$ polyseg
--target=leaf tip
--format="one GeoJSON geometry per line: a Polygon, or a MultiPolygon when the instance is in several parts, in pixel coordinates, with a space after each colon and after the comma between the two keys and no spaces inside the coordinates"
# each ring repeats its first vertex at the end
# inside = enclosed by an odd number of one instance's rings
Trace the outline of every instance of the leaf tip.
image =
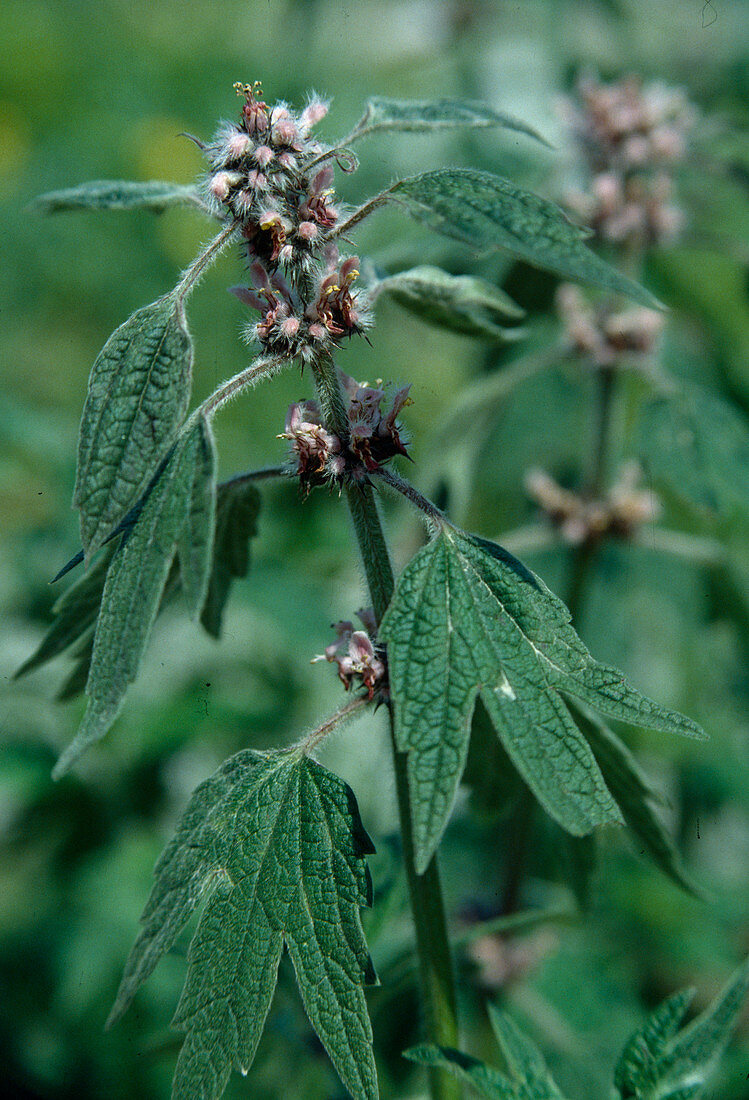
{"type": "Polygon", "coordinates": [[[72,752],[72,744],[61,754],[54,766],[51,773],[51,777],[54,782],[59,781],[62,777],[68,773],[79,754],[72,752]]]}

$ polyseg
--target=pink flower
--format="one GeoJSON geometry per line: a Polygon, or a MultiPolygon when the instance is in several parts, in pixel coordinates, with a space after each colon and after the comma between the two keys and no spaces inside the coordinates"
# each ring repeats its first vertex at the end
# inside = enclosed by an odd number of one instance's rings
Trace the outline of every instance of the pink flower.
{"type": "Polygon", "coordinates": [[[248,135],[240,131],[235,131],[229,138],[226,144],[226,153],[229,158],[235,160],[240,159],[246,155],[251,145],[250,139],[248,135]]]}
{"type": "Polygon", "coordinates": [[[227,199],[231,189],[237,186],[240,182],[242,177],[237,172],[219,171],[212,176],[209,183],[209,188],[214,197],[222,202],[227,199]]]}
{"type": "MultiPolygon", "coordinates": [[[[314,658],[314,661],[326,660],[338,665],[338,675],[347,691],[358,681],[364,687],[370,700],[374,697],[376,690],[382,695],[386,689],[386,666],[383,654],[378,654],[377,650],[366,630],[355,630],[352,621],[341,621],[333,625],[337,635],[337,640],[325,648],[325,653],[314,658]]],[[[357,612],[357,616],[368,626],[373,625],[374,617],[369,609],[357,612]]]]}
{"type": "Polygon", "coordinates": [[[386,397],[386,390],[360,386],[350,376],[342,375],[344,389],[349,396],[348,417],[350,424],[349,450],[367,470],[375,470],[382,463],[398,454],[408,457],[407,449],[401,438],[396,419],[403,408],[410,403],[409,393],[410,385],[396,391],[386,412],[382,413],[382,404],[386,397]]]}
{"type": "Polygon", "coordinates": [[[325,117],[328,112],[329,106],[328,102],[324,101],[317,96],[313,96],[299,117],[299,128],[301,133],[305,136],[309,133],[310,129],[325,117]]]}
{"type": "Polygon", "coordinates": [[[251,85],[237,83],[233,86],[239,95],[244,95],[246,101],[242,111],[243,123],[249,135],[253,136],[265,132],[268,127],[267,105],[256,97],[262,94],[260,82],[256,81],[251,85]]]}
{"type": "Polygon", "coordinates": [[[274,156],[273,150],[267,145],[262,144],[256,147],[253,153],[253,158],[258,165],[262,168],[267,167],[269,163],[273,160],[274,156]]]}
{"type": "Polygon", "coordinates": [[[297,460],[297,473],[304,488],[308,490],[314,484],[322,484],[331,476],[337,476],[343,472],[344,464],[341,454],[342,449],[341,440],[322,426],[319,407],[315,401],[304,401],[292,404],[289,408],[286,419],[285,432],[278,438],[284,438],[290,441],[297,460]]]}

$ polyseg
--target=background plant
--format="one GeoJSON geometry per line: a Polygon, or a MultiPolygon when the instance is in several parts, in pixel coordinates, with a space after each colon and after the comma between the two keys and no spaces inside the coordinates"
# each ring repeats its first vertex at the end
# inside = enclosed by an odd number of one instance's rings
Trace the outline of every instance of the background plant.
{"type": "MultiPolygon", "coordinates": [[[[508,498],[506,504],[503,504],[503,509],[509,509],[508,518],[503,521],[497,520],[497,526],[492,523],[483,522],[480,524],[470,524],[465,521],[467,526],[472,526],[476,529],[481,530],[483,534],[490,536],[495,536],[511,527],[518,517],[513,517],[512,509],[518,507],[513,504],[513,500],[520,500],[520,496],[522,480],[522,475],[516,478],[512,479],[513,484],[508,486],[507,482],[511,479],[503,478],[503,491],[508,498]]],[[[609,649],[602,649],[600,645],[593,644],[592,634],[589,639],[594,652],[602,654],[614,659],[620,665],[625,664],[633,674],[633,677],[636,681],[644,686],[649,686],[652,694],[656,694],[659,698],[664,698],[662,689],[656,690],[656,686],[649,682],[647,677],[651,674],[647,672],[647,668],[653,666],[646,657],[641,656],[640,663],[645,663],[645,679],[642,674],[634,675],[635,671],[635,666],[631,664],[627,665],[628,664],[619,657],[617,657],[611,651],[614,646],[613,642],[607,642],[609,649]]],[[[534,436],[522,436],[521,439],[528,438],[528,448],[532,453],[532,462],[526,462],[523,464],[529,466],[539,464],[543,465],[558,477],[560,468],[552,462],[545,461],[543,455],[538,453],[546,445],[546,441],[551,438],[550,433],[546,432],[543,437],[543,441],[540,445],[538,434],[534,436]]],[[[538,877],[539,872],[538,867],[538,860],[541,859],[543,852],[543,845],[535,843],[532,850],[533,857],[536,862],[535,866],[531,864],[531,877],[525,880],[527,885],[524,888],[524,900],[527,902],[534,899],[532,894],[528,893],[529,885],[533,891],[538,889],[537,883],[541,881],[538,877]]],[[[491,470],[487,470],[485,475],[483,462],[479,467],[479,477],[477,480],[477,485],[478,493],[474,500],[472,507],[476,508],[480,506],[475,501],[480,499],[481,493],[486,493],[487,489],[491,490],[491,486],[497,484],[496,477],[492,474],[491,470]]],[[[205,705],[207,701],[208,690],[204,688],[196,681],[193,709],[194,717],[199,721],[203,721],[204,717],[205,705]]],[[[522,455],[518,454],[518,450],[522,451],[522,447],[518,448],[517,444],[513,447],[508,448],[501,435],[498,439],[498,445],[502,447],[502,461],[506,463],[511,459],[517,458],[518,462],[522,461],[522,455]]],[[[319,602],[323,610],[323,618],[319,628],[319,640],[316,645],[312,648],[312,652],[321,651],[328,642],[328,638],[324,629],[324,624],[325,616],[330,613],[326,609],[326,601],[321,599],[319,602]]],[[[289,728],[290,732],[295,725],[298,732],[299,727],[299,721],[303,724],[308,721],[308,716],[307,709],[309,705],[309,696],[304,701],[304,706],[300,713],[297,717],[295,721],[289,722],[289,728]]],[[[149,870],[148,866],[153,857],[149,853],[145,853],[145,857],[143,861],[143,876],[141,881],[140,896],[142,897],[146,888],[149,870]]],[[[694,706],[688,705],[688,700],[679,699],[677,695],[671,695],[669,701],[680,704],[682,708],[695,713],[702,718],[707,725],[707,719],[704,714],[700,715],[699,711],[694,711],[694,706]]],[[[711,943],[711,935],[705,924],[705,918],[704,913],[701,917],[701,923],[699,923],[699,936],[700,942],[711,943]]],[[[446,158],[442,157],[438,158],[436,152],[430,151],[428,160],[424,167],[429,168],[433,167],[435,163],[440,163],[440,159],[444,162],[447,158],[447,162],[454,161],[454,156],[450,155],[446,158]]],[[[684,979],[690,975],[683,974],[680,978],[672,974],[671,980],[667,982],[663,993],[668,992],[677,985],[683,983],[684,979]]],[[[539,409],[539,404],[537,400],[534,400],[532,393],[527,395],[528,404],[533,408],[534,417],[538,417],[539,409]]],[[[351,599],[347,602],[346,606],[342,608],[340,613],[345,614],[350,614],[350,608],[358,605],[354,602],[356,598],[355,592],[352,591],[351,599]]],[[[240,468],[245,465],[245,459],[243,454],[240,461],[240,459],[232,466],[230,463],[227,467],[227,473],[231,473],[235,469],[240,468]]],[[[211,718],[214,722],[216,719],[216,703],[215,694],[211,693],[210,698],[210,710],[212,711],[211,718]]],[[[282,411],[284,404],[283,399],[274,414],[271,422],[278,423],[282,416],[282,411]]],[[[684,918],[684,914],[690,912],[683,902],[679,902],[678,906],[673,906],[674,913],[680,913],[684,918]]],[[[365,376],[371,376],[371,370],[367,367],[363,366],[358,371],[351,368],[352,372],[360,377],[365,376]]],[[[128,309],[137,304],[137,299],[127,304],[119,313],[119,317],[114,317],[113,320],[119,320],[124,316],[128,309]]],[[[169,997],[165,997],[164,1006],[160,1011],[159,1015],[162,1022],[168,1014],[168,1005],[169,997]]],[[[667,940],[671,945],[685,942],[675,935],[672,935],[667,940]]],[[[552,381],[553,388],[552,392],[557,396],[561,390],[557,379],[552,381]]],[[[197,125],[193,125],[192,118],[185,118],[183,125],[193,129],[198,129],[197,125]]],[[[547,193],[558,195],[562,193],[563,188],[553,188],[547,187],[547,193]]],[[[297,382],[289,396],[295,398],[299,396],[299,387],[297,382]]],[[[631,633],[630,637],[634,638],[642,635],[645,625],[639,626],[639,635],[636,630],[631,633]]],[[[423,420],[420,414],[418,420],[414,415],[413,422],[414,431],[418,431],[418,424],[423,420]]],[[[464,895],[466,886],[464,877],[460,881],[459,893],[464,895]]],[[[725,973],[726,967],[729,960],[725,958],[720,969],[720,978],[725,973]]],[[[267,490],[265,494],[266,499],[265,512],[266,519],[265,522],[269,522],[268,501],[267,490]]],[[[348,747],[349,744],[349,738],[352,737],[356,740],[353,728],[350,734],[346,733],[345,740],[348,747]]],[[[545,576],[553,579],[552,572],[544,566],[542,571],[545,576]]],[[[560,582],[555,582],[554,585],[559,591],[564,591],[563,586],[563,576],[560,582]]],[[[129,927],[132,928],[134,926],[135,918],[137,914],[134,911],[129,921],[129,927]]],[[[450,356],[453,357],[455,353],[453,349],[457,346],[459,348],[466,345],[460,345],[450,344],[450,356]]],[[[404,380],[413,375],[413,371],[408,372],[404,370],[401,376],[404,380]]],[[[378,342],[385,338],[379,334],[383,332],[382,324],[378,329],[377,334],[378,342]]],[[[644,973],[650,973],[652,969],[649,962],[644,964],[644,973]]],[[[722,933],[714,942],[726,943],[727,941],[722,933]]],[[[408,556],[408,552],[404,544],[402,556],[399,560],[404,560],[408,556]]],[[[261,391],[256,391],[254,400],[262,402],[261,391]]],[[[370,810],[368,818],[368,823],[371,821],[376,821],[376,812],[374,816],[370,810]]],[[[464,871],[467,861],[462,855],[461,858],[461,870],[464,871]]],[[[651,285],[660,291],[661,298],[665,296],[663,292],[659,286],[651,281],[651,285]]],[[[579,438],[582,442],[582,434],[580,433],[576,436],[572,432],[572,436],[568,433],[567,438],[579,438]]],[[[316,500],[315,505],[324,511],[324,502],[316,500]]],[[[455,515],[453,502],[448,502],[448,506],[450,510],[451,515],[455,515]]],[[[522,407],[522,398],[523,396],[521,392],[517,392],[516,397],[520,399],[520,406],[515,406],[515,408],[522,407]]],[[[266,736],[258,739],[258,744],[268,743],[268,738],[266,736]]],[[[346,534],[344,532],[341,538],[341,547],[344,548],[346,541],[346,534]]],[[[567,937],[572,935],[572,933],[565,933],[565,941],[568,945],[573,941],[567,937]]],[[[519,991],[522,990],[523,984],[522,980],[519,984],[516,982],[514,988],[519,991]]],[[[455,840],[461,845],[464,845],[465,836],[461,836],[455,840]]],[[[400,327],[407,322],[403,320],[402,315],[398,318],[398,326],[400,327]]],[[[162,279],[161,285],[154,288],[158,293],[163,290],[164,283],[162,279]]],[[[327,518],[324,513],[328,530],[333,531],[335,525],[327,523],[327,518]]],[[[129,929],[122,929],[122,937],[125,938],[129,935],[129,929]]],[[[245,743],[246,739],[243,731],[241,740],[238,741],[237,748],[240,744],[245,743]]],[[[489,837],[494,834],[485,831],[484,835],[488,844],[489,842],[489,837]]],[[[444,853],[445,860],[449,862],[449,846],[444,853]]],[[[137,754],[138,750],[137,743],[134,743],[131,751],[137,754]]],[[[348,775],[348,777],[356,787],[355,775],[348,775]]],[[[622,601],[621,605],[625,610],[629,606],[628,601],[622,601]]],[[[482,146],[487,143],[487,135],[482,135],[482,146]]],[[[570,487],[574,487],[574,479],[570,478],[567,482],[570,487]]],[[[475,163],[475,159],[472,155],[465,163],[475,163]]],[[[286,668],[289,669],[294,662],[286,660],[286,668]]],[[[159,803],[157,801],[152,804],[153,808],[150,812],[154,812],[159,803]]],[[[560,551],[559,560],[561,566],[564,562],[564,558],[560,551]]],[[[486,955],[486,940],[482,946],[482,953],[486,955]]],[[[232,77],[237,73],[236,67],[228,75],[232,77]]],[[[557,950],[551,958],[559,959],[559,953],[557,950]]],[[[657,950],[654,944],[651,951],[651,958],[654,957],[653,953],[657,950]]],[[[66,178],[68,181],[73,178],[73,174],[69,172],[66,178]]],[[[701,823],[703,837],[705,830],[704,819],[701,823]]],[[[209,763],[209,766],[203,770],[203,774],[212,769],[209,763]]],[[[375,184],[375,189],[379,183],[380,187],[383,181],[378,179],[375,184]]],[[[146,300],[147,295],[139,295],[140,300],[146,300]]],[[[420,461],[420,468],[430,464],[420,461]]],[[[421,459],[423,457],[414,449],[414,454],[421,459]]],[[[627,983],[618,983],[618,988],[623,988],[626,984],[627,983]]],[[[419,247],[423,248],[423,235],[420,239],[420,243],[419,247]]],[[[325,708],[321,700],[320,709],[323,713],[325,708]]],[[[185,787],[191,787],[195,782],[188,782],[185,787]]],[[[663,628],[663,624],[659,621],[659,633],[663,628]]],[[[481,860],[477,860],[477,868],[482,866],[481,860]]],[[[316,560],[319,565],[320,555],[316,553],[316,560]]],[[[116,1032],[112,1032],[113,1041],[116,1041],[116,1032]]],[[[141,727],[145,724],[136,720],[136,725],[140,725],[141,727]]],[[[494,850],[495,846],[489,845],[488,851],[494,850]]],[[[543,968],[548,974],[548,962],[543,968]]],[[[474,1045],[468,1049],[477,1050],[474,1039],[474,1045]]],[[[423,258],[422,254],[418,254],[418,259],[420,262],[423,258]]],[[[212,676],[212,684],[215,685],[217,680],[212,676]]],[[[52,568],[47,570],[47,575],[55,570],[52,568]]],[[[185,789],[182,798],[183,801],[188,790],[185,789]]],[[[350,355],[357,354],[352,347],[350,355]]],[[[545,379],[544,385],[549,385],[549,379],[545,379]]],[[[405,265],[413,267],[413,258],[410,263],[405,265]]],[[[482,840],[477,849],[479,852],[481,846],[484,842],[482,840]]],[[[412,89],[410,94],[414,95],[417,89],[412,89]]],[[[576,969],[573,965],[571,973],[576,973],[576,969]]],[[[518,113],[521,113],[517,104],[515,108],[518,113]]],[[[196,307],[198,307],[199,299],[195,299],[196,307]]],[[[434,369],[434,364],[430,362],[430,369],[434,369]]],[[[72,542],[72,538],[68,538],[68,546],[72,542]]],[[[640,944],[639,950],[643,950],[644,944],[640,944]]],[[[450,876],[449,867],[447,868],[448,880],[450,876]]],[[[465,269],[462,263],[458,270],[465,269]]],[[[600,923],[598,926],[601,931],[604,929],[600,923]]],[[[117,768],[113,767],[111,769],[112,772],[117,771],[117,768]]],[[[393,269],[392,262],[389,266],[391,272],[393,269]]],[[[332,745],[330,751],[335,750],[335,745],[332,745]]],[[[350,762],[348,766],[353,768],[353,762],[350,762]]],[[[411,415],[407,410],[406,419],[411,415]]],[[[378,968],[382,974],[382,967],[378,965],[378,968]]],[[[97,232],[94,228],[88,232],[97,232]]],[[[606,623],[610,622],[610,618],[606,618],[606,623]]],[[[53,223],[50,222],[46,224],[50,227],[53,223]]],[[[225,453],[224,448],[222,443],[222,453],[225,453]]],[[[107,742],[102,744],[102,750],[107,743],[107,742]]],[[[58,553],[57,562],[61,559],[58,553]]],[[[370,766],[370,761],[367,759],[367,765],[370,766]]],[[[279,378],[279,386],[283,383],[279,378]]],[[[588,601],[588,609],[592,605],[588,601]]],[[[622,911],[620,904],[618,907],[620,912],[622,911]]],[[[481,1019],[481,1016],[477,1016],[477,1021],[481,1019]]],[[[611,941],[616,943],[616,937],[611,941]]],[[[557,977],[553,980],[558,981],[558,970],[557,977]]],[[[175,736],[179,736],[176,730],[175,731],[175,736]]],[[[273,1094],[273,1087],[271,1087],[271,1094],[273,1094]]],[[[553,134],[553,131],[548,131],[544,131],[553,134]]],[[[62,739],[61,737],[58,741],[58,745],[62,739]]],[[[652,927],[652,922],[647,923],[652,927]]],[[[60,183],[65,182],[61,178],[60,183]]],[[[164,278],[166,278],[166,272],[164,272],[164,278]]],[[[630,570],[630,582],[632,577],[630,570]]],[[[279,601],[273,601],[276,605],[279,601]]],[[[317,691],[321,689],[317,688],[313,689],[317,691]]],[[[611,853],[609,853],[609,861],[611,857],[611,853]]],[[[637,1019],[641,1015],[638,1012],[637,1019]]],[[[633,1015],[633,1023],[636,1021],[633,1015]]],[[[256,1063],[256,1071],[259,1065],[256,1063]]],[[[385,183],[390,181],[386,178],[385,183]]],[[[646,891],[644,897],[648,896],[646,891]]],[[[528,940],[519,942],[524,942],[528,943],[528,940]]],[[[607,639],[604,634],[604,641],[607,639]]],[[[80,175],[77,171],[75,175],[80,175]]],[[[402,227],[402,222],[398,224],[402,227]]],[[[549,555],[549,550],[545,552],[549,555]]],[[[450,837],[448,832],[448,842],[450,837]]],[[[465,849],[461,847],[461,852],[465,849]]],[[[627,866],[626,859],[624,865],[627,866]]],[[[673,946],[671,952],[673,956],[673,946]]],[[[230,280],[233,276],[229,275],[230,280]]],[[[225,278],[221,281],[226,282],[225,278]]],[[[591,615],[590,610],[587,614],[591,615]]],[[[108,759],[105,755],[104,760],[108,759]]],[[[433,257],[435,260],[439,257],[433,257]]],[[[385,301],[384,306],[388,304],[385,301]]],[[[206,679],[208,678],[208,674],[206,674],[206,679]]],[[[365,816],[367,811],[365,807],[365,816]]],[[[205,124],[208,125],[207,119],[205,124]]],[[[330,604],[329,598],[327,603],[330,604]]],[[[481,943],[478,939],[476,942],[481,943]]],[[[353,120],[353,112],[351,116],[353,120]]],[[[424,421],[427,419],[425,415],[424,421]]],[[[256,457],[260,458],[260,454],[256,457]]],[[[522,470],[518,472],[522,474],[522,470]]],[[[319,670],[317,670],[319,678],[319,670]]],[[[124,721],[128,721],[126,717],[124,721]]],[[[632,927],[631,923],[628,927],[632,927]]],[[[492,1060],[489,1056],[488,1060],[492,1060]]],[[[204,127],[203,132],[206,132],[204,127]]],[[[499,170],[504,170],[504,167],[499,170]]],[[[584,441],[587,445],[587,440],[584,441]]],[[[380,810],[381,814],[384,811],[380,810]]],[[[459,824],[456,821],[456,826],[459,824]]],[[[120,942],[120,947],[123,945],[120,942]]],[[[661,660],[663,656],[661,653],[661,660]]],[[[105,750],[108,752],[112,750],[105,750]]],[[[489,895],[492,893],[488,891],[489,895]]],[[[114,974],[112,979],[114,981],[114,974]]],[[[244,69],[244,65],[241,67],[244,69]]],[[[374,221],[371,223],[374,225],[374,221]]],[[[377,858],[380,859],[379,855],[377,858]]]]}

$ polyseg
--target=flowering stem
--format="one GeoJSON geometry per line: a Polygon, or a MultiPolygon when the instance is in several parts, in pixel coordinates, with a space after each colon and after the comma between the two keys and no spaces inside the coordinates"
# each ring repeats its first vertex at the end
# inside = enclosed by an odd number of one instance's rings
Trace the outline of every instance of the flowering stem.
{"type": "Polygon", "coordinates": [[[378,512],[373,491],[369,484],[347,485],[346,495],[364,567],[376,620],[379,624],[391,600],[394,588],[394,578],[388,550],[378,512]]]}
{"type": "MultiPolygon", "coordinates": [[[[453,968],[437,859],[433,857],[422,876],[416,872],[412,826],[412,815],[406,755],[397,749],[390,710],[390,727],[403,853],[415,930],[427,1036],[431,1043],[454,1048],[458,1046],[457,1008],[453,968]]],[[[346,494],[364,567],[376,620],[380,621],[393,595],[395,579],[371,484],[361,483],[347,485],[346,494]]],[[[312,364],[320,405],[325,415],[327,429],[344,438],[348,435],[348,423],[339,382],[332,359],[327,356],[319,356],[312,364]]],[[[435,1100],[457,1100],[461,1095],[460,1085],[444,1071],[432,1067],[429,1071],[431,1097],[435,1100]]]]}
{"type": "Polygon", "coordinates": [[[349,423],[344,398],[332,359],[327,353],[320,353],[311,363],[321,410],[325,427],[343,441],[349,438],[349,423]]]}

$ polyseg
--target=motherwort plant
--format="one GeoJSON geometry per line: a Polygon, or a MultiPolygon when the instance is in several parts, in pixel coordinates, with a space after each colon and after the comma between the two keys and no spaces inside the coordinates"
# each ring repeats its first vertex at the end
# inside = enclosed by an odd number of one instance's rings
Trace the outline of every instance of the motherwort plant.
{"type": "MultiPolygon", "coordinates": [[[[478,699],[521,782],[552,818],[575,837],[608,823],[638,823],[654,851],[664,836],[647,802],[651,793],[627,748],[592,712],[670,733],[703,737],[696,723],[640,695],[616,669],[598,663],[574,632],[566,606],[534,574],[499,546],[462,530],[390,466],[409,451],[398,417],[412,399],[409,386],[363,385],[337,370],[336,353],[344,340],[366,338],[378,297],[385,293],[462,332],[500,337],[519,309],[489,283],[429,267],[365,280],[350,238],[363,220],[390,203],[429,228],[480,250],[498,248],[551,272],[657,308],[650,293],[598,257],[559,207],[500,177],[466,168],[445,168],[401,179],[353,210],[336,198],[334,172],[356,170],[355,143],[378,132],[500,126],[537,138],[529,126],[480,104],[448,100],[410,103],[375,97],[349,136],[331,145],[314,136],[328,105],[315,95],[299,113],[283,103],[268,105],[257,83],[236,86],[242,102],[239,118],[199,145],[208,163],[200,186],[98,182],[43,197],[46,209],[163,207],[190,202],[219,224],[217,234],[169,292],[135,313],[114,332],[93,366],[80,432],[75,503],[80,511],[83,574],[58,602],[54,624],[24,671],[73,646],[76,666],[65,693],[85,688],[89,703],[79,731],[54,768],[59,778],[112,726],[141,661],[153,622],[167,594],[181,590],[190,613],[217,636],[232,579],[247,572],[247,539],[255,532],[259,479],[273,475],[297,478],[307,496],[319,487],[332,487],[350,512],[370,593],[358,624],[342,621],[323,658],[335,665],[348,697],[336,714],[300,741],[280,751],[242,750],[196,789],[155,871],[155,882],[109,1021],[117,1020],[199,905],[201,911],[173,1024],[186,1033],[174,1079],[174,1095],[185,1100],[220,1097],[234,1068],[249,1072],[272,999],[284,946],[290,954],[308,1017],[351,1096],[373,1100],[379,1089],[364,987],[377,981],[362,929],[359,911],[373,901],[366,856],[373,851],[351,788],[315,761],[315,748],[329,731],[355,712],[382,707],[389,715],[405,869],[414,921],[426,1036],[430,1044],[410,1054],[428,1065],[433,1097],[458,1096],[457,1072],[495,1097],[559,1097],[539,1056],[503,1015],[493,1015],[509,1076],[460,1055],[454,979],[436,854],[466,762],[472,715],[478,699]],[[246,338],[258,351],[251,364],[190,411],[192,346],[185,316],[186,302],[206,268],[228,246],[238,251],[249,277],[231,290],[247,308],[246,338]],[[245,473],[217,485],[212,421],[226,402],[296,365],[315,389],[314,396],[291,406],[281,433],[291,447],[286,467],[245,473]],[[395,578],[376,500],[382,491],[400,493],[423,514],[430,538],[395,578]]],[[[641,1084],[702,1073],[730,1028],[747,980],[743,972],[704,1016],[677,1035],[687,1001],[672,999],[632,1042],[616,1072],[617,1096],[662,1096],[641,1084]]],[[[557,499],[569,531],[594,521],[557,499]]],[[[627,525],[632,512],[619,503],[606,521],[627,525]]],[[[549,483],[536,479],[536,495],[550,495],[549,483]]]]}

